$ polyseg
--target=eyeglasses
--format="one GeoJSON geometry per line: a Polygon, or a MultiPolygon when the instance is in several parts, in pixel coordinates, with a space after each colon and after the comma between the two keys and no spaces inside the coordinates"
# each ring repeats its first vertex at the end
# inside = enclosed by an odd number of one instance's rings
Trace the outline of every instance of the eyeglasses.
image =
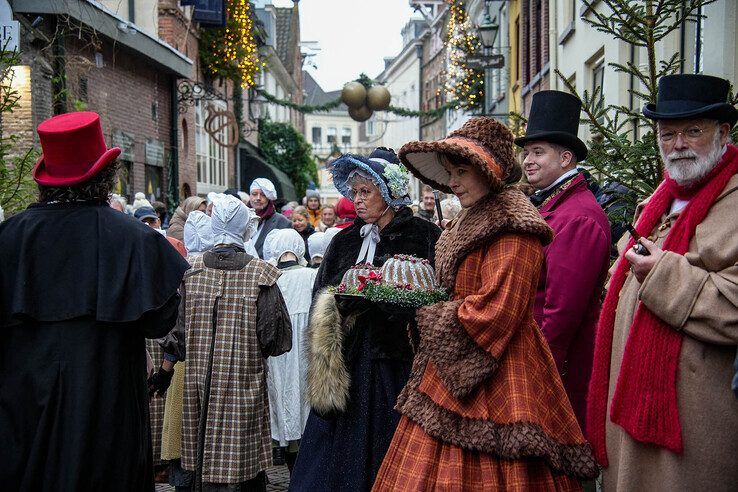
{"type": "Polygon", "coordinates": [[[351,189],[351,196],[352,194],[354,200],[359,199],[365,200],[366,199],[373,194],[373,190],[370,189],[365,187],[361,187],[363,188],[355,189],[351,189]]]}
{"type": "Polygon", "coordinates": [[[669,130],[660,132],[659,137],[660,141],[666,143],[670,142],[676,139],[678,135],[682,135],[685,139],[691,141],[695,141],[701,138],[705,132],[705,129],[695,126],[679,132],[669,130]]]}

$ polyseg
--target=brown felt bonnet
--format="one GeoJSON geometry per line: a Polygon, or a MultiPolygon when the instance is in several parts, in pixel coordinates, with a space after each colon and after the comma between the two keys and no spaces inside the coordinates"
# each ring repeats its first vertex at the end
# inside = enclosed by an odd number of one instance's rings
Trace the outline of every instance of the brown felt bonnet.
{"type": "Polygon", "coordinates": [[[456,156],[479,168],[489,180],[493,191],[499,191],[506,183],[517,180],[519,176],[519,168],[516,162],[513,150],[513,135],[509,129],[494,119],[486,117],[477,117],[469,120],[459,129],[452,132],[444,139],[432,142],[412,141],[402,146],[398,153],[400,160],[418,179],[434,188],[448,193],[452,192],[448,185],[449,175],[441,163],[440,155],[445,154],[451,157],[456,156]]]}

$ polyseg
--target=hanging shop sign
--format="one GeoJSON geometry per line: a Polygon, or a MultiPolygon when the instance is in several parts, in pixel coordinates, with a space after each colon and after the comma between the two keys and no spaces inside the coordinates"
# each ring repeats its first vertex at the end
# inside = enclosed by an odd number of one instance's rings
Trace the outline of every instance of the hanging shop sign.
{"type": "Polygon", "coordinates": [[[203,126],[205,130],[213,139],[217,143],[223,147],[234,148],[239,142],[239,131],[237,118],[233,112],[228,110],[220,110],[210,106],[208,109],[208,115],[204,122],[203,126]]]}
{"type": "Polygon", "coordinates": [[[476,69],[498,69],[504,67],[504,55],[500,54],[493,54],[495,55],[483,56],[471,56],[466,59],[466,64],[470,67],[476,69]]]}
{"type": "Polygon", "coordinates": [[[6,22],[4,21],[0,23],[0,48],[4,51],[14,51],[18,49],[19,33],[19,21],[14,21],[6,22]]]}
{"type": "Polygon", "coordinates": [[[198,102],[218,100],[225,102],[226,100],[225,96],[212,87],[211,85],[186,79],[181,79],[177,86],[178,112],[183,113],[188,112],[188,108],[194,105],[198,102]]]}
{"type": "Polygon", "coordinates": [[[227,5],[225,0],[185,0],[182,5],[194,5],[194,10],[192,20],[199,23],[201,27],[209,27],[216,28],[225,27],[226,23],[226,11],[227,5]]]}

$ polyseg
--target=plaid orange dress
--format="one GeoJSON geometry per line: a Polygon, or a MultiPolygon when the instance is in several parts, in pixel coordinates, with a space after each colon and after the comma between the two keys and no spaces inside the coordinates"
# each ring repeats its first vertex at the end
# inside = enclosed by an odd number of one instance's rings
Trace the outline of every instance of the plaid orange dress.
{"type": "MultiPolygon", "coordinates": [[[[399,397],[397,408],[403,415],[376,479],[373,490],[581,490],[579,480],[598,475],[590,447],[585,441],[565,392],[546,342],[533,317],[532,311],[542,258],[541,240],[550,239],[550,232],[534,210],[516,226],[489,224],[488,219],[500,216],[497,202],[474,207],[461,215],[452,229],[444,232],[436,247],[438,280],[453,291],[453,300],[439,303],[420,309],[417,316],[420,341],[409,382],[399,397]]],[[[506,197],[526,211],[530,202],[521,202],[522,194],[506,197]]]]}

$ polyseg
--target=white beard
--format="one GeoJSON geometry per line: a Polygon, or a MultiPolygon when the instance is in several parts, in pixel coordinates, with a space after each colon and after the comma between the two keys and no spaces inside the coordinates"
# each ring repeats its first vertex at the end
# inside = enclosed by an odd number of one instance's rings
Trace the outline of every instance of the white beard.
{"type": "Polygon", "coordinates": [[[676,183],[682,186],[691,184],[697,182],[709,173],[719,161],[723,152],[723,147],[720,143],[720,133],[716,132],[712,148],[706,155],[699,155],[694,150],[674,151],[666,155],[660,150],[662,159],[669,175],[676,183]],[[693,161],[685,160],[674,161],[682,158],[693,158],[693,161]]]}

